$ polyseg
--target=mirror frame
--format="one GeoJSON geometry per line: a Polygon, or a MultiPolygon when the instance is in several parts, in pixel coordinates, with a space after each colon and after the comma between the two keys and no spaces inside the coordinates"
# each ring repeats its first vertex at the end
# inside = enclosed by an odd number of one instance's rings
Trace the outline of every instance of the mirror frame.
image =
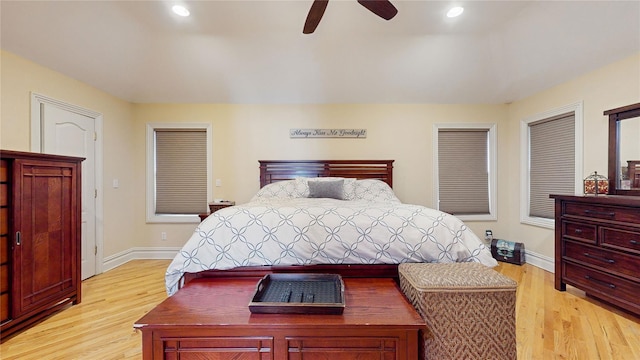
{"type": "Polygon", "coordinates": [[[640,196],[640,189],[622,190],[617,187],[618,182],[619,151],[618,153],[620,135],[619,132],[619,121],[640,117],[640,103],[630,105],[605,111],[604,114],[609,116],[609,130],[608,153],[609,194],[616,195],[623,195],[640,196]]]}

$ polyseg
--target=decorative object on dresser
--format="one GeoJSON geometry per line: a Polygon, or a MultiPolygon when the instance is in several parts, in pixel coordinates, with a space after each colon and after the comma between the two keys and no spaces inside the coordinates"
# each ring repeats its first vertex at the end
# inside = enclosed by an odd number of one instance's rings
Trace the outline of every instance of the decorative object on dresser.
{"type": "Polygon", "coordinates": [[[81,162],[83,158],[1,150],[0,170],[1,250],[0,279],[2,283],[0,307],[1,311],[0,326],[2,341],[67,305],[81,303],[81,162]]]}
{"type": "Polygon", "coordinates": [[[604,176],[598,174],[596,170],[594,172],[583,180],[583,188],[584,194],[592,194],[597,196],[599,194],[608,194],[609,188],[609,180],[604,176]]]}
{"type": "Polygon", "coordinates": [[[209,209],[209,213],[199,214],[200,220],[202,221],[208,217],[208,216],[221,209],[235,205],[235,201],[231,201],[223,200],[222,201],[218,201],[210,202],[208,205],[209,209]]]}
{"type": "Polygon", "coordinates": [[[551,195],[555,200],[555,288],[560,291],[565,291],[568,284],[585,291],[586,294],[612,304],[640,316],[640,241],[640,198],[629,196],[583,196],[551,195]]]}

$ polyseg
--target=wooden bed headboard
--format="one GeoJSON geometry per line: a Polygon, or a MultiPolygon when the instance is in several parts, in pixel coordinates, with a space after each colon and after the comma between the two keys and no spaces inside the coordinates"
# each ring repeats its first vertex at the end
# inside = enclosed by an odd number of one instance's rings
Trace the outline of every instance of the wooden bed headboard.
{"type": "Polygon", "coordinates": [[[279,181],[290,180],[299,177],[339,177],[363,179],[376,179],[384,181],[391,187],[393,186],[393,164],[394,160],[260,160],[260,186],[261,188],[268,184],[279,181]]]}

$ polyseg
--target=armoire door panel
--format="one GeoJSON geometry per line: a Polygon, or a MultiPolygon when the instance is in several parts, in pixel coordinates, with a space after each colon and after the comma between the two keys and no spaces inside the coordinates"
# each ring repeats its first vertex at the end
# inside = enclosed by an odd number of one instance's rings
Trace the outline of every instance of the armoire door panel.
{"type": "Polygon", "coordinates": [[[81,241],[80,219],[81,203],[81,166],[82,158],[76,157],[2,150],[0,162],[0,266],[0,319],[0,342],[71,304],[78,304],[81,299],[80,269],[79,264],[81,241]]]}
{"type": "Polygon", "coordinates": [[[21,191],[16,196],[15,203],[20,205],[19,221],[16,222],[16,230],[21,232],[21,244],[15,247],[16,260],[14,267],[16,274],[20,274],[19,278],[14,278],[14,288],[19,296],[14,299],[14,314],[22,314],[51,301],[67,291],[72,291],[75,287],[75,267],[69,262],[74,260],[68,254],[75,254],[76,240],[76,210],[73,206],[73,175],[76,170],[76,164],[57,164],[53,167],[50,163],[29,161],[24,163],[17,162],[21,171],[15,173],[15,182],[20,184],[21,191]]]}

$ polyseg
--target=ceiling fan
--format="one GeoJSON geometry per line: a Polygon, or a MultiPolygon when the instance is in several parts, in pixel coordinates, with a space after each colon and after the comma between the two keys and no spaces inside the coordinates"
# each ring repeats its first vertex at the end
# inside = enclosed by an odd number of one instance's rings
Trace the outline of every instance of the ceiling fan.
{"type": "MultiPolygon", "coordinates": [[[[390,20],[399,12],[389,0],[357,0],[361,5],[380,17],[386,20],[390,20]]],[[[309,34],[314,32],[318,25],[326,9],[329,0],[314,0],[306,19],[303,30],[303,34],[309,34]]]]}

